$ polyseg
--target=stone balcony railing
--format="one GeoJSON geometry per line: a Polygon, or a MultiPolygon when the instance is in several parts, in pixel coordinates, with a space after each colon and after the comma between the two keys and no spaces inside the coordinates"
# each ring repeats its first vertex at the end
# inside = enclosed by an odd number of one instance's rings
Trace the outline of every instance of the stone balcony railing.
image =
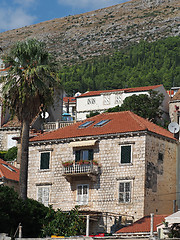
{"type": "Polygon", "coordinates": [[[100,167],[97,165],[93,165],[91,162],[90,164],[86,164],[78,165],[80,164],[75,164],[68,166],[63,166],[63,174],[66,178],[68,181],[72,181],[74,178],[74,180],[80,177],[84,177],[88,178],[93,181],[96,181],[96,178],[99,172],[100,167]]]}
{"type": "Polygon", "coordinates": [[[59,128],[64,128],[62,127],[68,126],[74,123],[75,122],[62,121],[59,121],[55,122],[48,122],[43,124],[43,130],[46,131],[51,131],[55,130],[59,128]]]}

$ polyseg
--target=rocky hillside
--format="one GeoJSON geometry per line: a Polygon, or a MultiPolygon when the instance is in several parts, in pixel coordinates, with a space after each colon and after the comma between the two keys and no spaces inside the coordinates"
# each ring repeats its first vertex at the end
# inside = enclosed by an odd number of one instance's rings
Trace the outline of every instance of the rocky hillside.
{"type": "Polygon", "coordinates": [[[18,40],[23,40],[30,37],[36,38],[45,41],[50,51],[55,54],[62,63],[68,63],[68,64],[103,54],[111,53],[115,49],[119,49],[133,43],[138,42],[142,39],[152,41],[169,36],[175,36],[180,35],[180,0],[134,0],[132,1],[106,8],[86,13],[52,20],[29,26],[0,33],[0,46],[5,52],[18,40]]]}

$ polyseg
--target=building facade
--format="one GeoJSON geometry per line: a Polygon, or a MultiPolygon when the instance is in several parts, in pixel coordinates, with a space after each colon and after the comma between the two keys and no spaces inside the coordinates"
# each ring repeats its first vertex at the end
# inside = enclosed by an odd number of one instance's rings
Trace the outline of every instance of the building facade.
{"type": "Polygon", "coordinates": [[[76,117],[77,121],[86,119],[86,115],[90,113],[91,112],[96,112],[96,111],[101,113],[105,111],[110,108],[114,107],[118,105],[121,106],[121,105],[126,97],[130,97],[134,94],[138,95],[141,94],[149,94],[148,91],[151,90],[158,91],[158,92],[163,94],[164,96],[164,100],[162,105],[162,109],[164,113],[164,118],[168,118],[168,104],[170,99],[163,85],[158,85],[154,86],[140,87],[134,88],[118,89],[112,90],[92,91],[82,94],[76,98],[76,117]]]}
{"type": "Polygon", "coordinates": [[[101,232],[115,232],[123,221],[136,220],[153,212],[157,214],[170,214],[173,210],[173,202],[176,198],[176,149],[177,141],[172,134],[160,127],[128,111],[124,112],[101,114],[89,119],[58,130],[35,137],[30,142],[29,161],[28,184],[28,197],[38,200],[46,205],[51,204],[55,209],[59,208],[67,212],[78,204],[82,213],[90,216],[90,234],[101,232]]]}

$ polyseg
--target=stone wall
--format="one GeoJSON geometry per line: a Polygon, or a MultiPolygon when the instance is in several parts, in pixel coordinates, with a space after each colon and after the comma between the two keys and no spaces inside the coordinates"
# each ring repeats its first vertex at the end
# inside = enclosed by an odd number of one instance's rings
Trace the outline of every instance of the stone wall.
{"type": "MultiPolygon", "coordinates": [[[[77,184],[89,184],[89,200],[87,205],[80,206],[80,210],[101,212],[105,214],[95,222],[90,222],[90,233],[102,232],[106,231],[111,232],[115,227],[119,219],[120,214],[125,219],[137,220],[149,212],[153,212],[158,208],[158,214],[163,213],[167,207],[162,205],[168,201],[163,202],[158,196],[167,193],[175,193],[176,177],[175,169],[176,163],[175,148],[175,144],[166,141],[152,136],[138,135],[129,137],[106,137],[99,139],[98,143],[94,146],[94,160],[98,160],[100,172],[95,182],[81,176],[77,177],[71,182],[67,181],[63,173],[63,169],[62,162],[75,160],[75,151],[68,142],[63,142],[55,144],[48,144],[34,145],[30,147],[28,186],[28,197],[37,199],[37,189],[41,186],[49,186],[50,190],[50,195],[49,204],[52,204],[55,209],[60,208],[65,211],[71,209],[76,205],[77,189],[77,184]],[[118,198],[119,184],[122,181],[126,181],[131,182],[131,201],[128,203],[120,203],[118,198]],[[132,163],[126,164],[120,164],[120,151],[121,145],[131,144],[132,148],[132,163]],[[40,153],[44,151],[50,151],[51,155],[50,165],[50,169],[46,170],[40,170],[40,153]],[[157,165],[157,156],[159,151],[164,154],[164,163],[157,165]],[[155,184],[150,185],[152,179],[154,182],[155,180],[152,176],[156,176],[156,186],[155,184]],[[147,181],[146,173],[149,173],[150,182],[147,181]],[[156,192],[154,193],[154,188],[156,192]]],[[[174,199],[175,195],[168,195],[169,204],[174,199]]],[[[170,204],[165,212],[171,212],[172,208],[170,204]]]]}
{"type": "Polygon", "coordinates": [[[176,200],[176,169],[177,165],[176,161],[177,155],[177,147],[174,143],[166,141],[162,139],[151,136],[147,136],[146,147],[146,187],[145,196],[146,194],[145,203],[145,215],[149,215],[152,211],[155,214],[172,214],[173,210],[173,200],[176,200]]]}
{"type": "MultiPolygon", "coordinates": [[[[0,131],[0,149],[5,151],[9,150],[7,149],[11,147],[9,146],[13,146],[12,143],[12,142],[11,138],[17,136],[21,135],[20,134],[20,129],[16,128],[12,128],[6,129],[1,128],[0,131]]],[[[15,139],[14,141],[13,139],[14,144],[17,144],[15,139]]]]}

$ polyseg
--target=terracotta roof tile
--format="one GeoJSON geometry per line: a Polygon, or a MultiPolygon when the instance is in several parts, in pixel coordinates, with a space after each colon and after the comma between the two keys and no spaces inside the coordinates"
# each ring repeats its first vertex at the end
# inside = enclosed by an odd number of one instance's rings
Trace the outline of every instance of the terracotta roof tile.
{"type": "Polygon", "coordinates": [[[1,159],[0,160],[0,178],[4,178],[3,177],[7,179],[15,181],[19,181],[19,169],[18,169],[5,161],[1,159]]]}
{"type": "Polygon", "coordinates": [[[13,116],[15,117],[11,120],[10,120],[2,126],[3,128],[10,127],[21,127],[21,124],[16,116],[13,116]]]}
{"type": "Polygon", "coordinates": [[[85,120],[71,125],[63,128],[61,128],[51,132],[45,133],[31,139],[30,141],[40,141],[49,140],[62,139],[79,137],[92,136],[112,134],[120,133],[133,132],[148,130],[149,131],[175,140],[172,133],[171,133],[165,129],[129,111],[128,111],[123,112],[107,113],[100,114],[91,118],[89,118],[85,120]],[[105,119],[109,119],[110,121],[101,127],[95,127],[94,125],[102,120],[107,120],[105,119]],[[89,121],[93,121],[93,123],[87,127],[85,128],[79,128],[79,126],[83,123],[87,122],[89,121]]]}
{"type": "Polygon", "coordinates": [[[74,103],[72,102],[76,102],[76,98],[74,97],[64,97],[63,100],[66,104],[67,103],[69,99],[69,102],[74,103]]]}
{"type": "MultiPolygon", "coordinates": [[[[144,217],[140,219],[132,224],[117,231],[116,233],[135,233],[146,232],[150,232],[151,217],[149,216],[144,216],[144,217]]],[[[154,219],[153,230],[155,232],[157,232],[157,230],[156,226],[164,221],[165,217],[167,217],[167,215],[154,215],[154,219]]]]}
{"type": "Polygon", "coordinates": [[[152,90],[157,88],[163,85],[156,85],[154,86],[147,86],[143,87],[129,88],[120,89],[106,90],[94,91],[90,91],[80,95],[81,96],[76,97],[79,98],[89,96],[97,96],[103,93],[116,92],[123,91],[127,93],[134,92],[139,92],[152,90]]]}

